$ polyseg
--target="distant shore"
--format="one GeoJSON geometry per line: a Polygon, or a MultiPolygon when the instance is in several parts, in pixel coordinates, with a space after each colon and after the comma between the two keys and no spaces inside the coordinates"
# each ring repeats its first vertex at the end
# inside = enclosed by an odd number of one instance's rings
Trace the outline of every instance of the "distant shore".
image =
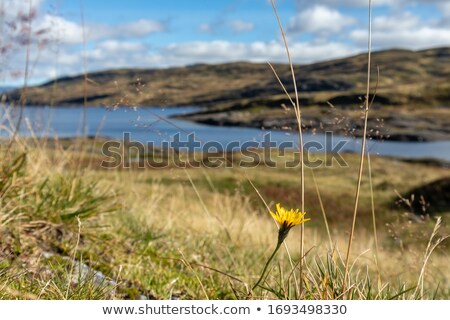
{"type": "MultiPolygon", "coordinates": [[[[408,119],[397,117],[381,118],[377,111],[373,115],[369,115],[369,138],[377,140],[383,140],[409,142],[420,142],[443,141],[450,140],[450,128],[444,124],[440,125],[439,115],[428,114],[426,121],[430,123],[434,123],[434,126],[429,128],[418,128],[421,124],[421,119],[416,119],[412,118],[408,119]],[[431,117],[437,117],[434,122],[431,117]],[[382,120],[382,127],[379,125],[382,120]]],[[[297,125],[295,117],[291,116],[274,117],[270,118],[264,116],[258,117],[253,117],[249,114],[234,112],[218,112],[214,113],[201,111],[182,115],[177,115],[173,117],[175,118],[208,125],[273,129],[292,131],[297,131],[297,125]]],[[[325,117],[309,115],[307,109],[303,118],[303,125],[306,132],[320,132],[331,131],[337,134],[359,137],[363,137],[363,130],[357,119],[348,119],[345,125],[340,125],[333,122],[329,123],[322,122],[325,117]]]]}

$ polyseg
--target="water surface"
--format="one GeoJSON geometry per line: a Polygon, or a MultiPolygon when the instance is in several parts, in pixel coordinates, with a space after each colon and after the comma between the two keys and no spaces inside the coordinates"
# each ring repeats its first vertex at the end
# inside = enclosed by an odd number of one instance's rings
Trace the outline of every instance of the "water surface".
{"type": "MultiPolygon", "coordinates": [[[[272,141],[279,143],[290,141],[298,145],[298,136],[294,133],[275,130],[262,130],[254,128],[211,126],[170,118],[174,115],[192,112],[199,109],[194,107],[170,108],[165,109],[152,107],[134,109],[126,108],[121,108],[114,110],[98,107],[89,107],[86,114],[86,130],[88,135],[92,136],[96,135],[118,139],[122,139],[125,132],[130,134],[131,139],[145,143],[153,142],[155,146],[161,146],[164,141],[172,141],[175,134],[179,133],[182,140],[190,133],[194,133],[196,139],[202,143],[209,141],[217,141],[224,149],[232,140],[242,143],[250,141],[262,142],[266,133],[270,132],[272,141]]],[[[24,113],[24,120],[21,126],[20,135],[29,136],[32,132],[37,136],[43,136],[74,137],[83,135],[83,129],[84,107],[26,107],[24,113]]],[[[367,145],[371,153],[383,156],[390,156],[414,159],[424,158],[450,161],[450,141],[422,142],[403,142],[370,140],[367,145]]],[[[360,152],[362,139],[338,135],[333,135],[333,146],[341,140],[347,141],[341,152],[360,152]]],[[[315,141],[325,146],[325,135],[304,133],[304,143],[315,141]]],[[[0,124],[8,127],[7,115],[11,113],[11,109],[0,108],[0,124]]],[[[0,136],[7,136],[8,132],[0,128],[0,136]]],[[[15,113],[11,117],[18,117],[15,113]]]]}

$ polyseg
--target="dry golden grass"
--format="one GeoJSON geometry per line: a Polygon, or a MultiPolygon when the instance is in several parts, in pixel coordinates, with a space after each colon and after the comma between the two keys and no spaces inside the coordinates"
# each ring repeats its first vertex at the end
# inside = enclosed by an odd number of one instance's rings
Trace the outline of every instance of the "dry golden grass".
{"type": "MultiPolygon", "coordinates": [[[[61,222],[51,214],[43,223],[50,232],[43,237],[43,229],[24,229],[23,224],[32,225],[43,218],[42,212],[59,212],[51,203],[45,204],[39,217],[18,214],[1,227],[3,245],[1,285],[8,288],[3,298],[29,298],[33,296],[62,299],[69,288],[68,298],[108,298],[137,298],[141,293],[151,298],[249,298],[247,290],[257,279],[264,263],[276,244],[277,229],[266,209],[248,183],[246,176],[252,181],[272,208],[277,200],[288,206],[295,205],[298,192],[298,169],[269,168],[262,166],[250,169],[226,168],[118,170],[89,168],[79,169],[80,154],[78,146],[66,149],[27,146],[26,165],[15,180],[15,185],[24,196],[22,201],[32,208],[39,204],[38,189],[43,181],[49,180],[57,191],[64,179],[69,187],[82,180],[84,184],[96,183],[94,195],[80,194],[70,206],[83,207],[84,198],[108,194],[104,208],[114,205],[113,212],[96,206],[88,217],[81,218],[81,240],[77,248],[78,227],[76,222],[61,222]],[[117,280],[115,291],[86,282],[82,288],[66,281],[73,265],[72,261],[82,261],[94,270],[100,270],[110,279],[117,280]],[[11,252],[11,231],[21,234],[18,253],[11,252]],[[20,280],[13,275],[22,274],[20,280]]],[[[370,201],[367,178],[363,177],[360,219],[357,224],[351,260],[356,262],[351,270],[349,283],[354,299],[372,298],[411,298],[421,271],[423,257],[435,220],[429,217],[420,223],[410,221],[401,210],[392,205],[396,197],[394,190],[401,192],[449,174],[445,168],[407,163],[392,159],[371,157],[379,242],[379,263],[382,284],[389,283],[390,289],[379,292],[374,254],[375,245],[371,224],[370,201]],[[412,290],[396,296],[407,288],[412,290]]],[[[306,170],[306,211],[312,220],[305,225],[305,247],[308,251],[305,264],[305,298],[340,298],[329,287],[321,285],[320,263],[332,259],[330,269],[324,273],[330,282],[330,271],[344,270],[341,258],[345,253],[352,207],[347,201],[354,190],[357,156],[345,155],[349,168],[321,168],[314,171],[330,226],[334,255],[330,251],[328,238],[310,173],[306,170]]],[[[449,264],[448,244],[444,242],[432,255],[424,275],[424,294],[413,298],[433,298],[436,289],[436,298],[448,298],[449,264]]],[[[294,298],[295,292],[292,279],[288,280],[291,268],[285,251],[281,249],[266,281],[279,292],[256,291],[250,298],[294,298]]],[[[298,260],[298,228],[294,228],[286,240],[294,262],[298,260]]],[[[445,214],[440,234],[449,234],[448,223],[445,214]]],[[[2,205],[0,217],[10,216],[11,202],[9,207],[2,205]]],[[[336,273],[334,282],[343,281],[336,273]]],[[[18,143],[13,153],[20,153],[18,143]]]]}

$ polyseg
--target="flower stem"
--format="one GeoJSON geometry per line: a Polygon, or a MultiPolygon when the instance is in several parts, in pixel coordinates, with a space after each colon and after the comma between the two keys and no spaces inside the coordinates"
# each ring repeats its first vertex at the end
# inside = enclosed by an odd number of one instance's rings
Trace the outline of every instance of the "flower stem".
{"type": "Polygon", "coordinates": [[[270,257],[267,261],[259,279],[256,283],[252,288],[252,290],[255,290],[258,286],[262,280],[268,267],[270,263],[273,259],[280,247],[282,243],[282,241],[278,241],[277,245],[275,249],[270,257]]]}

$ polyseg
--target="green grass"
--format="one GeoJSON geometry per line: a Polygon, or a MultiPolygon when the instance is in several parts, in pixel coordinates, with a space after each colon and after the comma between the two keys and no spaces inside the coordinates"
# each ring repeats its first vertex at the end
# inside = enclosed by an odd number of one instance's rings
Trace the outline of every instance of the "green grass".
{"type": "MultiPolygon", "coordinates": [[[[0,253],[0,299],[15,299],[137,299],[142,295],[154,299],[224,299],[293,298],[297,295],[286,254],[282,249],[269,269],[266,285],[268,290],[257,289],[249,296],[248,287],[253,285],[276,242],[276,229],[261,201],[247,180],[246,175],[252,181],[272,208],[276,201],[288,207],[298,205],[298,169],[269,168],[262,166],[255,168],[209,168],[187,169],[197,191],[197,195],[184,169],[106,170],[86,167],[79,169],[67,159],[83,164],[88,163],[69,148],[63,151],[30,147],[25,150],[18,148],[8,156],[3,157],[0,186],[0,253]],[[77,273],[79,263],[88,266],[91,273],[81,279],[77,273]],[[106,276],[101,283],[96,282],[94,275],[98,270],[106,276]]],[[[360,218],[357,228],[353,259],[355,263],[349,278],[351,299],[368,299],[449,298],[448,285],[448,244],[444,242],[433,254],[425,272],[423,296],[413,296],[422,265],[421,261],[434,225],[434,218],[429,218],[420,223],[412,222],[395,205],[395,189],[401,193],[448,174],[446,169],[437,166],[407,163],[391,159],[373,157],[372,165],[379,232],[381,283],[379,287],[370,220],[370,201],[367,178],[363,179],[360,218]]],[[[307,268],[304,272],[305,299],[342,298],[343,262],[340,256],[345,245],[352,208],[349,200],[354,191],[357,156],[345,155],[349,168],[321,168],[314,170],[336,247],[330,251],[320,209],[310,173],[306,171],[306,210],[311,220],[306,225],[307,268]]],[[[287,240],[294,262],[298,259],[298,230],[294,228],[287,240]]],[[[448,234],[447,214],[439,234],[448,234]]]]}

